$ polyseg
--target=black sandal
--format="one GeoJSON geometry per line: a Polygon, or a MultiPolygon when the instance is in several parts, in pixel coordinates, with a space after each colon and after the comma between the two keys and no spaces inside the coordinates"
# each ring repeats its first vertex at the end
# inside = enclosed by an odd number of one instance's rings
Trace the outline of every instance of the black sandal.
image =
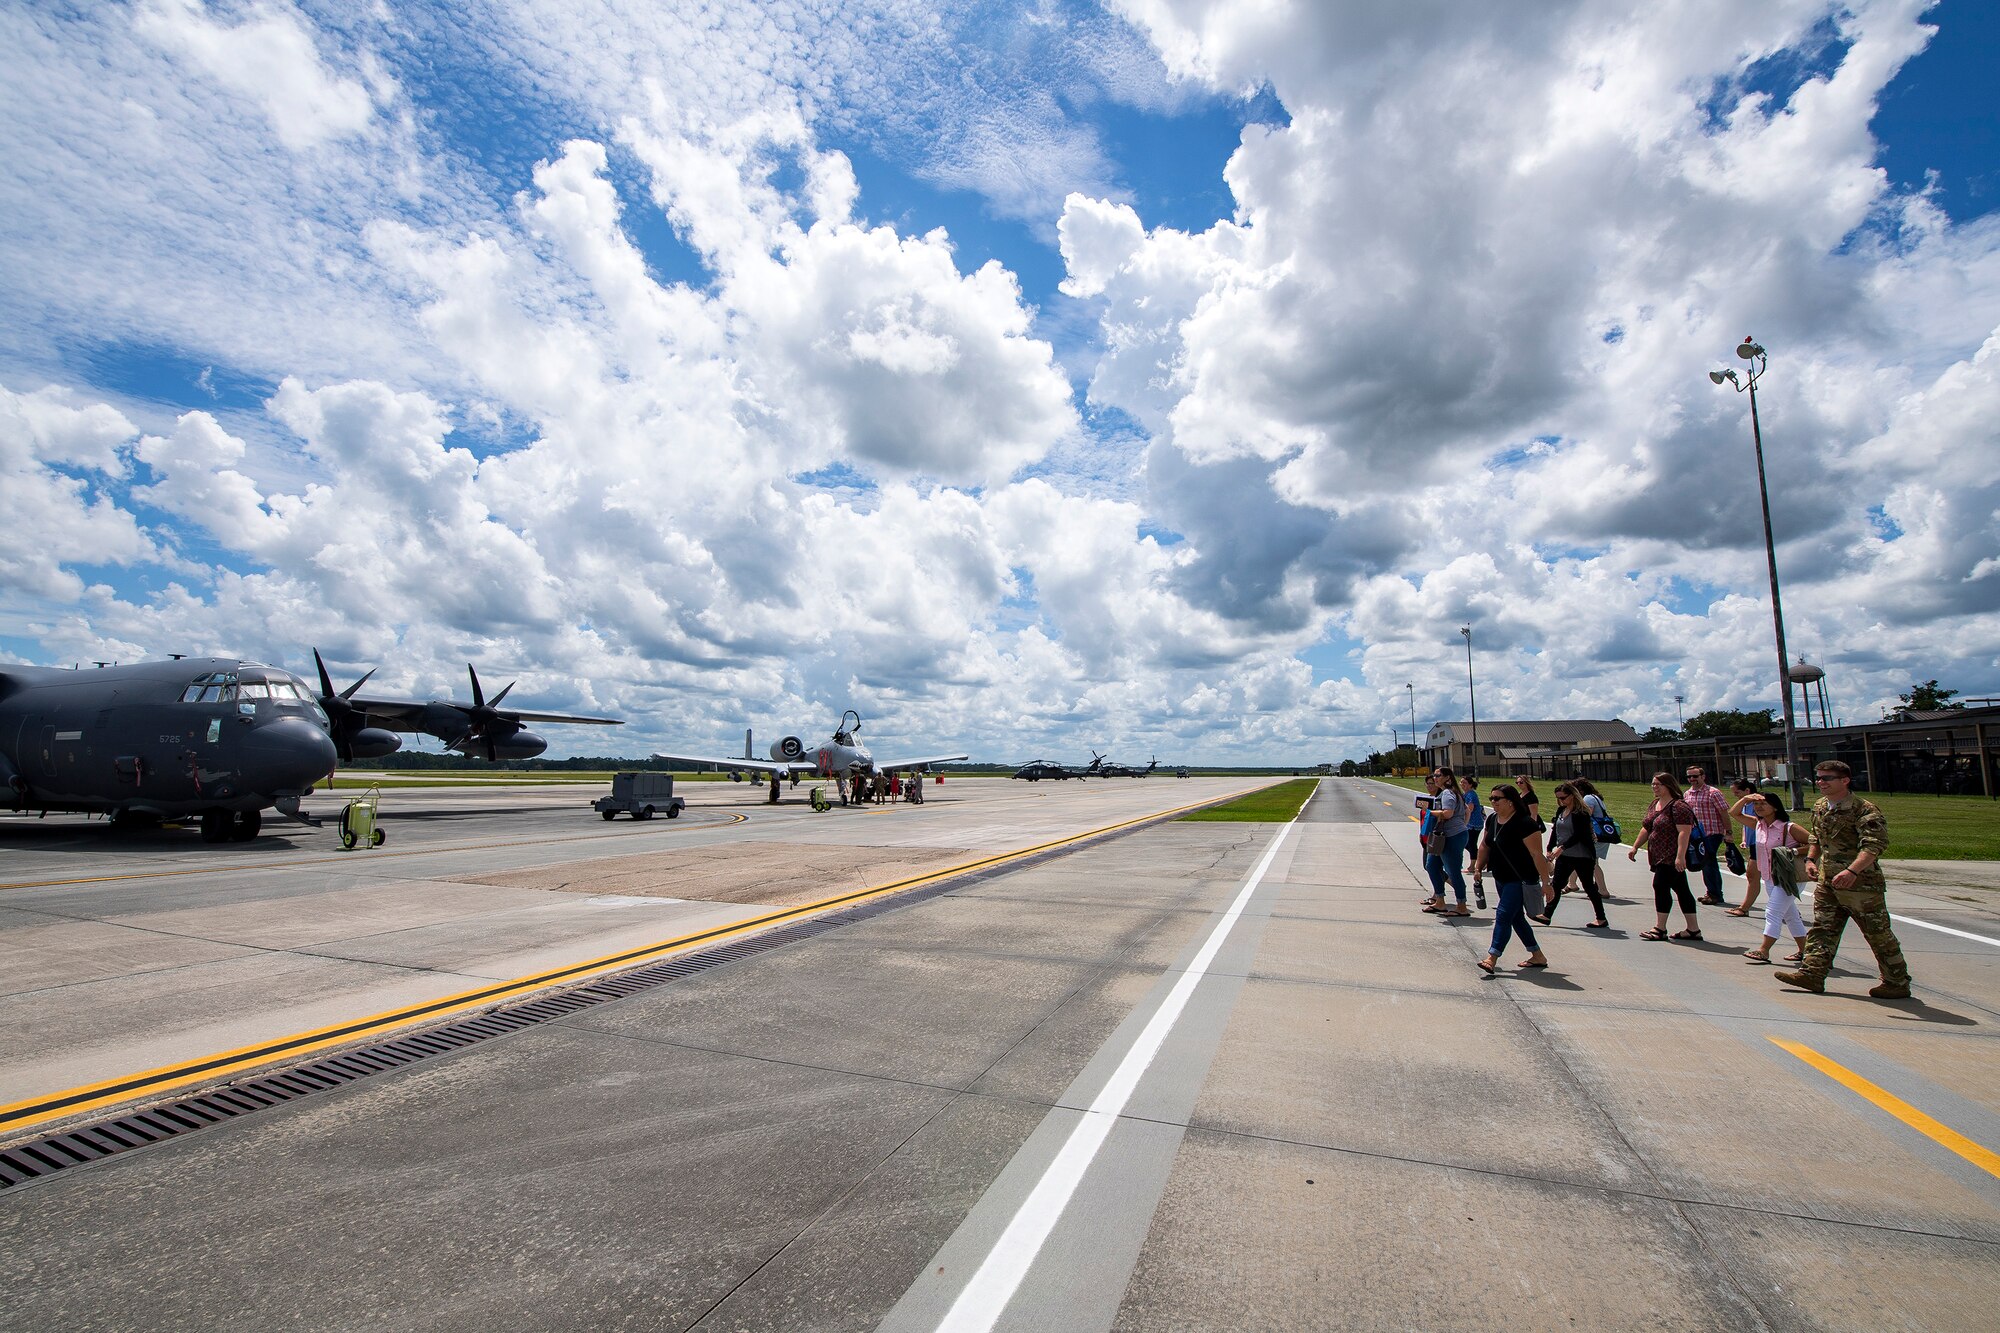
{"type": "Polygon", "coordinates": [[[1650,928],[1640,933],[1639,938],[1650,941],[1665,941],[1668,937],[1664,930],[1657,928],[1650,928]]]}
{"type": "Polygon", "coordinates": [[[1703,936],[1698,929],[1676,931],[1669,937],[1674,940],[1689,941],[1703,941],[1703,936]]]}

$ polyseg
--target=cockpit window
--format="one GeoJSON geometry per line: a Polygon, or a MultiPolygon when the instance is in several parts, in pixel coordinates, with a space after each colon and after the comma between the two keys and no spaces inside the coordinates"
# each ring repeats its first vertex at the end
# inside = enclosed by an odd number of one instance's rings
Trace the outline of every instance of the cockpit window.
{"type": "Polygon", "coordinates": [[[271,693],[270,687],[266,682],[258,681],[244,681],[239,688],[239,697],[245,699],[262,699],[269,698],[271,693]]]}

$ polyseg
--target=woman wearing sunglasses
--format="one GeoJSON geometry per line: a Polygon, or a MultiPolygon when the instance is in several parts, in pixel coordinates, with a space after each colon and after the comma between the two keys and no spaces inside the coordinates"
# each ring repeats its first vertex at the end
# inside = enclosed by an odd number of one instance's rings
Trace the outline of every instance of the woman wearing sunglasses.
{"type": "Polygon", "coordinates": [[[1494,930],[1488,953],[1477,965],[1489,977],[1496,975],[1498,959],[1516,931],[1531,953],[1518,967],[1524,969],[1545,968],[1549,965],[1537,942],[1523,905],[1530,887],[1546,891],[1551,872],[1541,845],[1539,822],[1529,814],[1516,787],[1504,783],[1491,789],[1487,839],[1482,845],[1476,872],[1492,871],[1499,897],[1494,930]]]}
{"type": "Polygon", "coordinates": [[[1568,884],[1573,877],[1591,902],[1595,919],[1585,924],[1588,928],[1608,929],[1603,901],[1595,880],[1597,857],[1595,835],[1591,816],[1577,787],[1569,781],[1556,786],[1557,814],[1551,824],[1548,849],[1554,860],[1555,867],[1545,909],[1529,915],[1537,924],[1549,924],[1568,884]]]}

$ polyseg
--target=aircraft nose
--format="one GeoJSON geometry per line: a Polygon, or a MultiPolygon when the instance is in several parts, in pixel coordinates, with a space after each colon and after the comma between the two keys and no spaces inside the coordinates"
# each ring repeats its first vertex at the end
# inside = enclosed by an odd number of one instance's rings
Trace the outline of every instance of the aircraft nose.
{"type": "Polygon", "coordinates": [[[335,768],[338,756],[333,741],[323,729],[300,717],[283,717],[255,727],[245,739],[244,783],[258,792],[303,791],[335,768]]]}

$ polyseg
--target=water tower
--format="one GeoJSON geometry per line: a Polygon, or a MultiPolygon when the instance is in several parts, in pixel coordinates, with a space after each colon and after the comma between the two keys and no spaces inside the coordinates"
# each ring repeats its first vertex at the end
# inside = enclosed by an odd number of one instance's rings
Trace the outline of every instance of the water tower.
{"type": "Polygon", "coordinates": [[[1825,681],[1824,669],[1807,662],[1802,655],[1800,660],[1787,669],[1788,689],[1797,688],[1804,703],[1804,725],[1809,728],[1813,726],[1813,706],[1816,697],[1820,715],[1819,725],[1823,728],[1831,726],[1825,681]]]}

